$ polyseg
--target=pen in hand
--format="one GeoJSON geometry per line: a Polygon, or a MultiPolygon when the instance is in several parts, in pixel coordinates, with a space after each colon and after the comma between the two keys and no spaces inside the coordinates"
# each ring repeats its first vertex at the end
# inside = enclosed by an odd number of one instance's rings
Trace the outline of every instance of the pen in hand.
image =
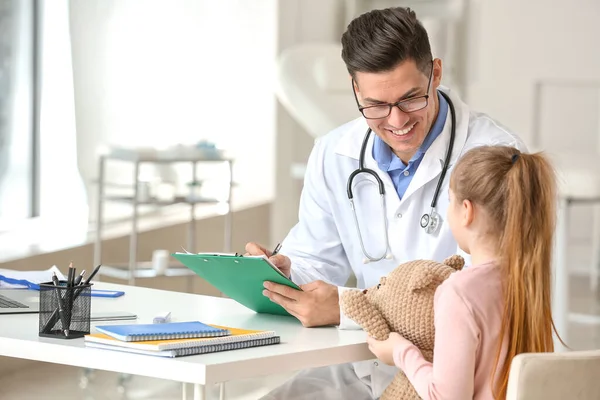
{"type": "Polygon", "coordinates": [[[281,247],[281,243],[278,243],[274,250],[273,251],[271,255],[271,257],[275,256],[280,251],[281,247]]]}

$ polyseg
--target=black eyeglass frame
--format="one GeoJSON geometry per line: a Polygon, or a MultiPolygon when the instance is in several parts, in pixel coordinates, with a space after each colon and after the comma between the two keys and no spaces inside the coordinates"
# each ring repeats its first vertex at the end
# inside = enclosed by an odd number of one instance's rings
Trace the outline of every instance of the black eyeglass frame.
{"type": "Polygon", "coordinates": [[[391,113],[392,107],[398,107],[402,111],[406,113],[416,112],[425,108],[428,106],[428,101],[430,96],[429,92],[431,85],[433,74],[434,61],[431,59],[431,67],[428,85],[425,95],[413,97],[401,100],[395,103],[380,104],[369,106],[361,106],[358,100],[355,89],[355,82],[352,78],[352,91],[359,111],[360,111],[364,118],[369,119],[378,119],[387,118],[391,113]],[[389,110],[385,116],[375,117],[367,117],[364,112],[365,109],[373,108],[378,107],[384,107],[387,106],[389,110]],[[424,106],[417,109],[407,110],[401,105],[404,103],[411,102],[424,98],[425,102],[424,106]]]}

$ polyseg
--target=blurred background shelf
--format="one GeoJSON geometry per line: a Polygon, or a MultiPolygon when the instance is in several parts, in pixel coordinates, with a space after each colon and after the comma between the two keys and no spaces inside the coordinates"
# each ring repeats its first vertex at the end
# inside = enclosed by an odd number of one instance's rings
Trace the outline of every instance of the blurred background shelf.
{"type": "Polygon", "coordinates": [[[140,148],[113,148],[102,156],[108,159],[135,162],[169,163],[180,162],[214,162],[233,161],[233,159],[225,156],[223,151],[214,149],[202,149],[186,146],[177,146],[170,149],[140,148]]]}
{"type": "MultiPolygon", "coordinates": [[[[151,262],[138,262],[136,266],[133,270],[133,275],[134,279],[141,278],[154,278],[160,276],[172,277],[193,276],[196,274],[186,267],[179,264],[169,264],[169,266],[162,274],[153,269],[151,262]]],[[[125,280],[130,280],[131,272],[128,264],[112,264],[110,265],[103,265],[100,271],[102,271],[102,275],[113,278],[125,280]]]]}
{"type": "MultiPolygon", "coordinates": [[[[198,149],[194,147],[178,146],[163,150],[148,148],[133,149],[129,148],[113,148],[110,152],[99,155],[99,162],[97,213],[97,233],[94,245],[94,265],[102,264],[102,250],[103,210],[105,203],[109,201],[130,204],[132,209],[131,221],[132,225],[129,241],[129,259],[127,264],[108,263],[99,270],[101,275],[123,280],[134,286],[137,278],[150,278],[160,276],[182,276],[195,275],[181,264],[170,265],[165,269],[158,270],[149,262],[141,262],[137,261],[139,229],[138,224],[139,208],[148,206],[165,207],[177,204],[188,204],[190,208],[186,250],[193,253],[196,246],[196,225],[195,206],[213,204],[223,205],[225,225],[223,251],[230,252],[231,248],[232,226],[231,203],[233,182],[233,158],[225,157],[220,150],[198,149]],[[163,182],[171,186],[171,190],[158,195],[158,189],[152,189],[152,184],[145,179],[141,179],[140,169],[142,164],[164,164],[167,163],[189,163],[191,168],[191,179],[186,188],[187,193],[177,193],[175,185],[168,182],[163,182]],[[223,196],[214,197],[206,196],[200,193],[204,181],[198,179],[198,169],[204,163],[222,163],[227,165],[228,174],[216,179],[225,183],[223,196]],[[129,162],[133,167],[132,181],[130,185],[121,183],[107,182],[105,178],[108,161],[129,162]],[[112,193],[105,193],[110,189],[112,193]]],[[[190,278],[187,291],[192,291],[193,282],[190,278]]]]}
{"type": "MultiPolygon", "coordinates": [[[[137,205],[150,205],[165,206],[184,203],[193,204],[217,204],[223,202],[217,199],[211,198],[199,198],[191,199],[186,196],[176,196],[171,200],[163,200],[155,198],[147,199],[141,201],[137,201],[137,205]]],[[[134,196],[116,195],[111,195],[109,196],[105,196],[105,200],[133,203],[134,201],[134,196]]]]}

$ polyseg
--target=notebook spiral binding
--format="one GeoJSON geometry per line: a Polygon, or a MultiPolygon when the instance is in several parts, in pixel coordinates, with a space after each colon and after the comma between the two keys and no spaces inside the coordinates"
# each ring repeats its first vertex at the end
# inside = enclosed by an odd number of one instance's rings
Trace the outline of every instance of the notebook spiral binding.
{"type": "Polygon", "coordinates": [[[236,342],[225,343],[196,347],[184,348],[171,350],[171,356],[174,357],[203,354],[208,353],[217,352],[262,346],[271,345],[280,343],[280,336],[274,336],[274,337],[236,342]]]}
{"type": "Polygon", "coordinates": [[[152,341],[165,340],[182,339],[186,339],[210,337],[220,337],[229,335],[228,332],[209,331],[205,333],[192,332],[188,333],[170,334],[161,334],[149,335],[135,334],[129,335],[128,341],[152,341]]]}
{"type": "MultiPolygon", "coordinates": [[[[239,336],[235,335],[229,336],[223,336],[212,338],[203,338],[202,342],[197,344],[204,346],[227,344],[232,343],[239,342],[240,340],[239,336]]],[[[248,334],[244,334],[244,341],[250,341],[268,339],[274,337],[274,331],[262,331],[256,333],[248,334]]],[[[163,350],[173,350],[192,347],[189,342],[180,342],[178,343],[170,343],[166,344],[162,343],[160,348],[163,350]]]]}

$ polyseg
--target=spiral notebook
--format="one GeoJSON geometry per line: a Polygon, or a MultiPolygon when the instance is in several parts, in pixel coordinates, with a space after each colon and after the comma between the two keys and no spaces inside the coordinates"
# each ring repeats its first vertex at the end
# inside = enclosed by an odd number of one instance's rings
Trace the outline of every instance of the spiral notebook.
{"type": "Polygon", "coordinates": [[[127,348],[92,342],[86,342],[86,347],[96,348],[117,351],[122,351],[145,355],[171,358],[183,356],[196,355],[217,352],[241,349],[278,344],[280,343],[280,336],[273,336],[268,338],[249,340],[239,342],[225,343],[176,349],[159,351],[144,350],[135,348],[127,348]]]}
{"type": "Polygon", "coordinates": [[[188,322],[175,322],[159,324],[130,324],[106,325],[96,326],[96,330],[107,335],[119,340],[128,342],[135,341],[142,341],[172,339],[198,338],[205,337],[215,337],[231,335],[231,332],[227,329],[219,328],[208,325],[198,321],[192,321],[188,322]]]}
{"type": "Polygon", "coordinates": [[[122,341],[101,333],[96,333],[85,335],[86,347],[92,343],[97,343],[106,345],[133,349],[153,351],[160,351],[194,347],[206,346],[262,339],[267,339],[275,336],[275,332],[266,330],[251,330],[234,328],[211,325],[215,327],[229,330],[232,335],[217,337],[193,338],[187,339],[159,340],[130,342],[122,341]]]}

